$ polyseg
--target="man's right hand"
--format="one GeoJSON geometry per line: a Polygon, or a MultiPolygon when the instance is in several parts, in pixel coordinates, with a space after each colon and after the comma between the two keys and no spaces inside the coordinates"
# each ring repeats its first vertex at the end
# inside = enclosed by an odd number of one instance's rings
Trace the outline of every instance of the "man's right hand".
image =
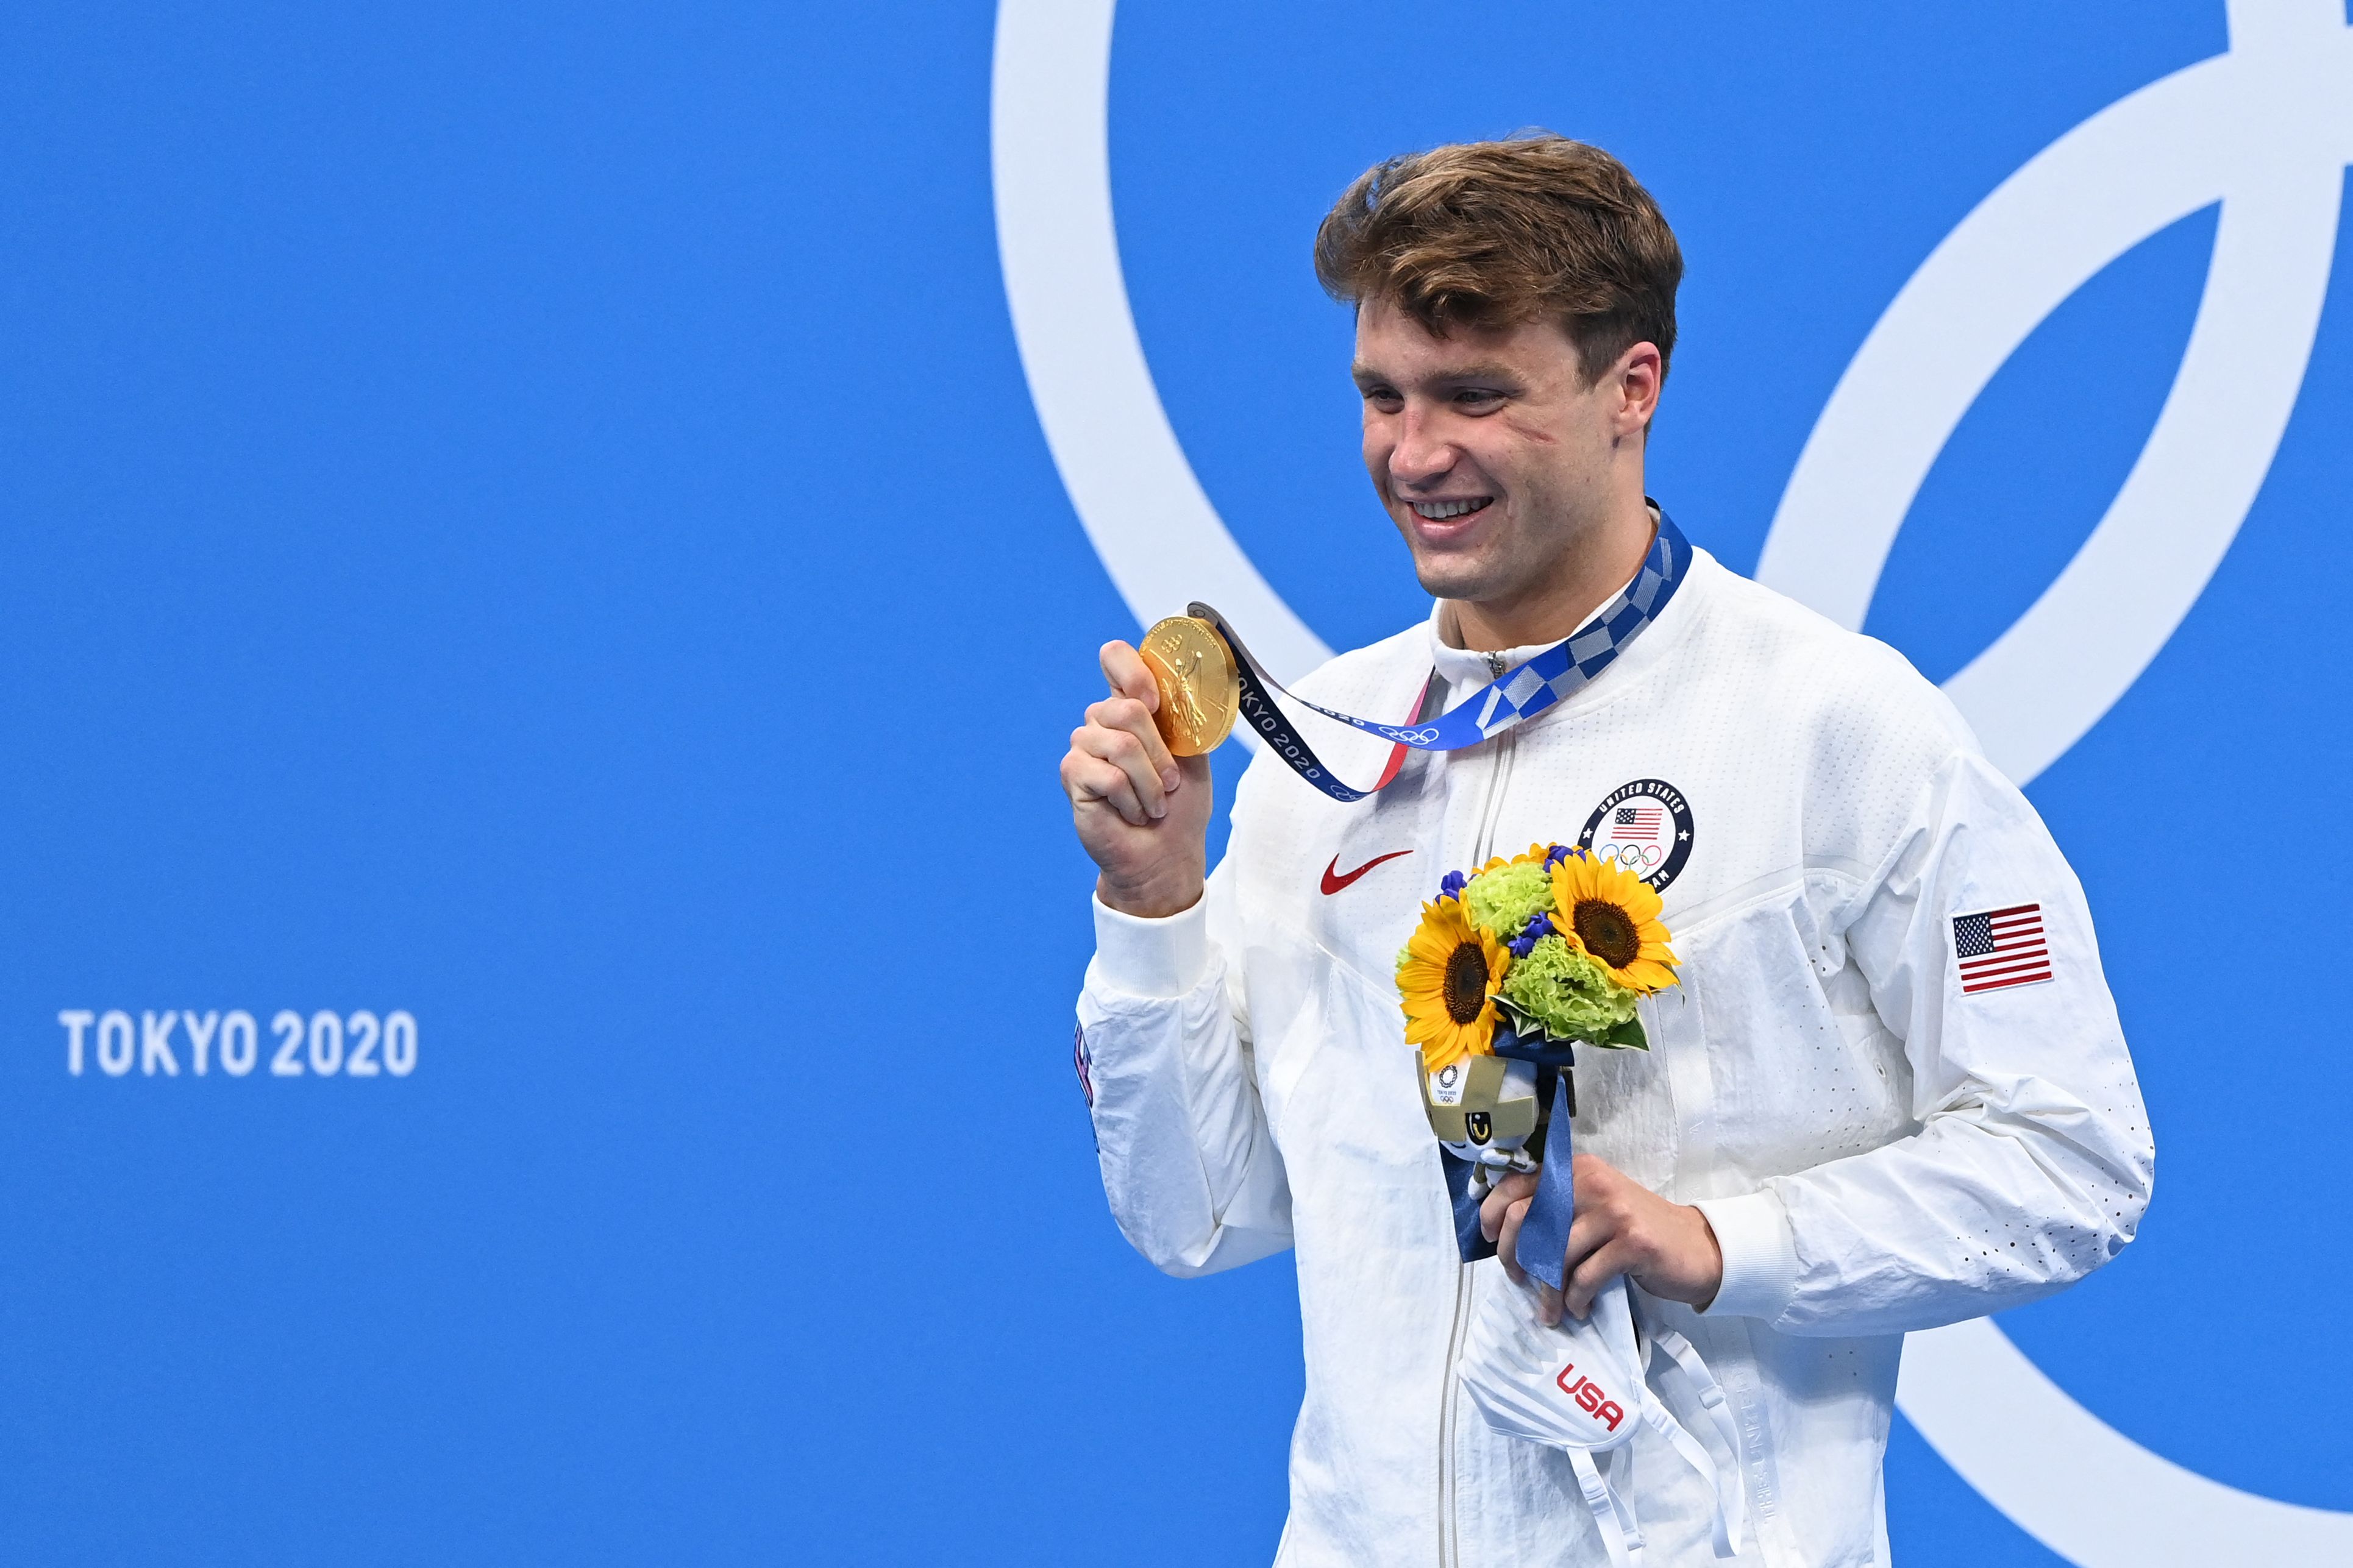
{"type": "Polygon", "coordinates": [[[1200,898],[1206,876],[1206,829],[1214,798],[1208,756],[1172,758],[1151,717],[1160,702],[1156,683],[1134,647],[1124,641],[1104,644],[1100,661],[1112,695],[1088,708],[1085,723],[1074,731],[1060,773],[1082,844],[1100,868],[1097,895],[1106,906],[1125,913],[1155,919],[1190,909],[1200,898]]]}

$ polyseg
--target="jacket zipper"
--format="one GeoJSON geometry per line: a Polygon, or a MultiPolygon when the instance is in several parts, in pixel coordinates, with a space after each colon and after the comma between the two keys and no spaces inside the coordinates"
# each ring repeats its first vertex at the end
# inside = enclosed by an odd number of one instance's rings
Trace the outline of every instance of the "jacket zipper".
{"type": "MultiPolygon", "coordinates": [[[[1457,1289],[1442,1384],[1440,1439],[1439,1561],[1442,1568],[1458,1568],[1459,1552],[1454,1440],[1460,1397],[1457,1373],[1472,1293],[1472,1264],[1458,1263],[1457,1289]]],[[[1482,865],[1492,853],[1495,826],[1518,739],[1516,728],[1500,738],[1475,835],[1471,865],[1482,865]]],[[[1499,679],[1504,672],[1504,660],[1499,653],[1484,656],[1492,671],[1499,679]]]]}

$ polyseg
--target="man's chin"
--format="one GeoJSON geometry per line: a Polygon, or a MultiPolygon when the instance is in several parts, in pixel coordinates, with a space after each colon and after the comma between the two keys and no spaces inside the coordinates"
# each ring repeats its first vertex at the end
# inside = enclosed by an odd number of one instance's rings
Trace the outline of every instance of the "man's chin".
{"type": "Polygon", "coordinates": [[[1454,561],[1416,559],[1416,574],[1422,589],[1433,598],[1477,603],[1496,595],[1495,574],[1482,563],[1454,561]]]}

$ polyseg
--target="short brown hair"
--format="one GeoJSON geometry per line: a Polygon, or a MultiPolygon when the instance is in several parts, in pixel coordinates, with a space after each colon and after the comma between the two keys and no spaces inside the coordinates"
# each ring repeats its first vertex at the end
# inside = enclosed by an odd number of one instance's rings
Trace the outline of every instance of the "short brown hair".
{"type": "Polygon", "coordinates": [[[1662,376],[1675,341],[1674,300],[1683,267],[1678,243],[1653,198],[1618,160],[1598,148],[1546,132],[1498,141],[1452,144],[1387,160],[1358,177],[1319,226],[1314,254],[1317,279],[1334,298],[1360,306],[1368,300],[1388,300],[1441,338],[1453,327],[1504,327],[1557,318],[1575,345],[1588,385],[1633,344],[1649,340],[1661,351],[1662,376]]]}

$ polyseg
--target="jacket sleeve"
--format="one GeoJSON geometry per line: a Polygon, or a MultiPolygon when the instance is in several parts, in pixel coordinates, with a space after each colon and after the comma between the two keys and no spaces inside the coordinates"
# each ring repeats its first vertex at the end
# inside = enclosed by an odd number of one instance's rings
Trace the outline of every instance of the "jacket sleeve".
{"type": "Polygon", "coordinates": [[[1166,919],[1138,919],[1094,903],[1097,947],[1079,1003],[1079,1026],[1092,1086],[1091,1106],[1105,1192],[1121,1231],[1155,1266],[1175,1276],[1190,1277],[1236,1267],[1291,1247],[1290,1194],[1258,1093],[1251,1060],[1237,949],[1219,940],[1233,931],[1231,877],[1222,865],[1195,908],[1166,919]]]}
{"type": "MultiPolygon", "coordinates": [[[[2153,1189],[2154,1143],[2079,883],[2024,795],[1973,752],[1958,753],[1938,769],[1905,833],[1854,903],[1845,939],[1883,1025],[1901,1040],[1912,1070],[1914,1134],[1875,1150],[1764,1182],[1755,1194],[1703,1204],[1725,1253],[1725,1279],[1709,1312],[1764,1318],[1783,1332],[1844,1335],[1923,1330],[2020,1305],[2058,1291],[2107,1261],[2130,1241],[2153,1189]],[[2003,910],[2005,937],[2029,931],[2039,915],[2050,974],[2042,980],[2030,944],[1964,991],[1955,917],[2003,910]]],[[[1985,943],[1971,924],[1970,956],[1985,943]]]]}

